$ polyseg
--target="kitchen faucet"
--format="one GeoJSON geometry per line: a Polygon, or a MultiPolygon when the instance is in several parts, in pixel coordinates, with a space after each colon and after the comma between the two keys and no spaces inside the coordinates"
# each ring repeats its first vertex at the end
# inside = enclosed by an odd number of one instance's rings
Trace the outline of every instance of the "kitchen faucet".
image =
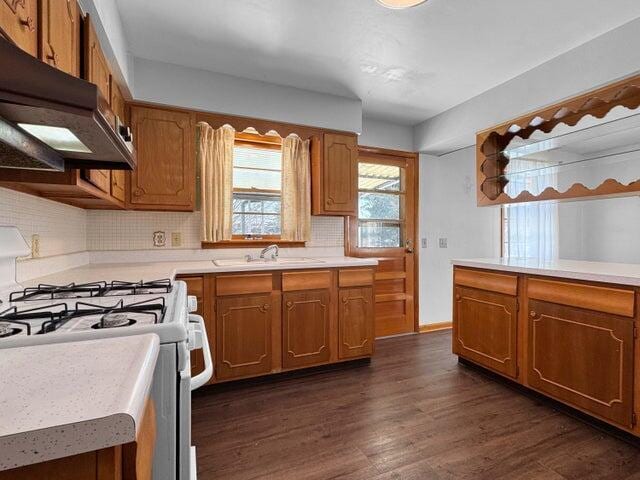
{"type": "Polygon", "coordinates": [[[265,259],[267,254],[270,253],[270,255],[269,259],[274,261],[277,260],[279,252],[279,248],[277,244],[273,244],[268,246],[261,251],[260,256],[261,259],[265,259]]]}

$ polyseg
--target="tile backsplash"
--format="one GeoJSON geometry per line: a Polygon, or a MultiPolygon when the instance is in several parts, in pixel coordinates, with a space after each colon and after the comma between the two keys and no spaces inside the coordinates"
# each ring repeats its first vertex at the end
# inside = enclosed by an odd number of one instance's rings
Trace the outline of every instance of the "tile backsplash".
{"type": "MultiPolygon", "coordinates": [[[[40,236],[40,257],[46,257],[88,251],[194,249],[200,249],[200,212],[148,212],[85,210],[0,187],[0,225],[16,225],[30,244],[32,235],[36,234],[40,236]],[[158,248],[153,246],[153,235],[154,231],[164,231],[166,235],[166,246],[158,248]],[[180,232],[181,246],[172,246],[172,236],[173,232],[180,232]]],[[[339,217],[312,217],[312,237],[307,247],[342,247],[344,243],[344,232],[343,219],[339,217]]]]}
{"type": "Polygon", "coordinates": [[[40,235],[40,257],[46,257],[87,251],[87,211],[81,209],[27,194],[3,188],[0,188],[0,225],[13,225],[17,226],[27,242],[31,244],[32,235],[40,235]]]}

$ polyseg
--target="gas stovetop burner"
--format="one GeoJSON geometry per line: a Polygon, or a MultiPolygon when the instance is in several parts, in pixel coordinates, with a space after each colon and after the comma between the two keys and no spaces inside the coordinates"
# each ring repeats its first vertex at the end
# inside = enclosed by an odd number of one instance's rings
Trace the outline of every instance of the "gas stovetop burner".
{"type": "Polygon", "coordinates": [[[126,313],[109,313],[102,316],[101,321],[91,326],[93,329],[106,328],[115,328],[133,325],[137,322],[133,319],[129,319],[126,313]]]}
{"type": "Polygon", "coordinates": [[[21,330],[17,328],[14,328],[11,324],[3,322],[0,322],[0,338],[3,338],[12,336],[18,334],[21,330]]]}
{"type": "Polygon", "coordinates": [[[84,298],[90,298],[108,296],[121,296],[170,293],[173,287],[171,279],[161,279],[159,280],[133,282],[113,281],[108,283],[104,281],[79,284],[71,283],[67,285],[56,285],[40,284],[36,287],[30,287],[23,290],[11,293],[9,298],[10,302],[45,300],[84,298]]]}

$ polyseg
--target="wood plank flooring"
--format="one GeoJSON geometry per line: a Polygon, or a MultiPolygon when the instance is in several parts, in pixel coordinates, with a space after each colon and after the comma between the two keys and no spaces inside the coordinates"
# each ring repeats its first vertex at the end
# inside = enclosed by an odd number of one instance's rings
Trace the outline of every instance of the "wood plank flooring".
{"type": "Polygon", "coordinates": [[[202,388],[193,397],[193,442],[197,447],[199,480],[297,479],[392,480],[470,479],[583,479],[640,480],[640,450],[486,377],[473,369],[460,365],[450,351],[450,332],[439,332],[377,341],[375,358],[370,363],[297,377],[270,379],[261,383],[202,388]]]}

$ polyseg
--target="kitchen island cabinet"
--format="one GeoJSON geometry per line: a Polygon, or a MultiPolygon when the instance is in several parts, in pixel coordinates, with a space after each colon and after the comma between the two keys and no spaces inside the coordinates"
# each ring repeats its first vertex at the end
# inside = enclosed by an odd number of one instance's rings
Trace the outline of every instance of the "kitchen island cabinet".
{"type": "MultiPolygon", "coordinates": [[[[638,313],[636,298],[640,291],[636,276],[625,277],[618,275],[622,266],[612,268],[612,276],[619,284],[597,282],[591,279],[608,280],[605,270],[589,273],[578,265],[563,272],[559,266],[538,266],[534,269],[523,265],[518,268],[497,260],[492,271],[490,262],[454,261],[453,352],[462,358],[515,381],[526,387],[634,434],[640,437],[640,429],[637,424],[637,413],[640,406],[640,349],[638,343],[638,313]]],[[[605,268],[594,264],[594,269],[605,268]]]]}

